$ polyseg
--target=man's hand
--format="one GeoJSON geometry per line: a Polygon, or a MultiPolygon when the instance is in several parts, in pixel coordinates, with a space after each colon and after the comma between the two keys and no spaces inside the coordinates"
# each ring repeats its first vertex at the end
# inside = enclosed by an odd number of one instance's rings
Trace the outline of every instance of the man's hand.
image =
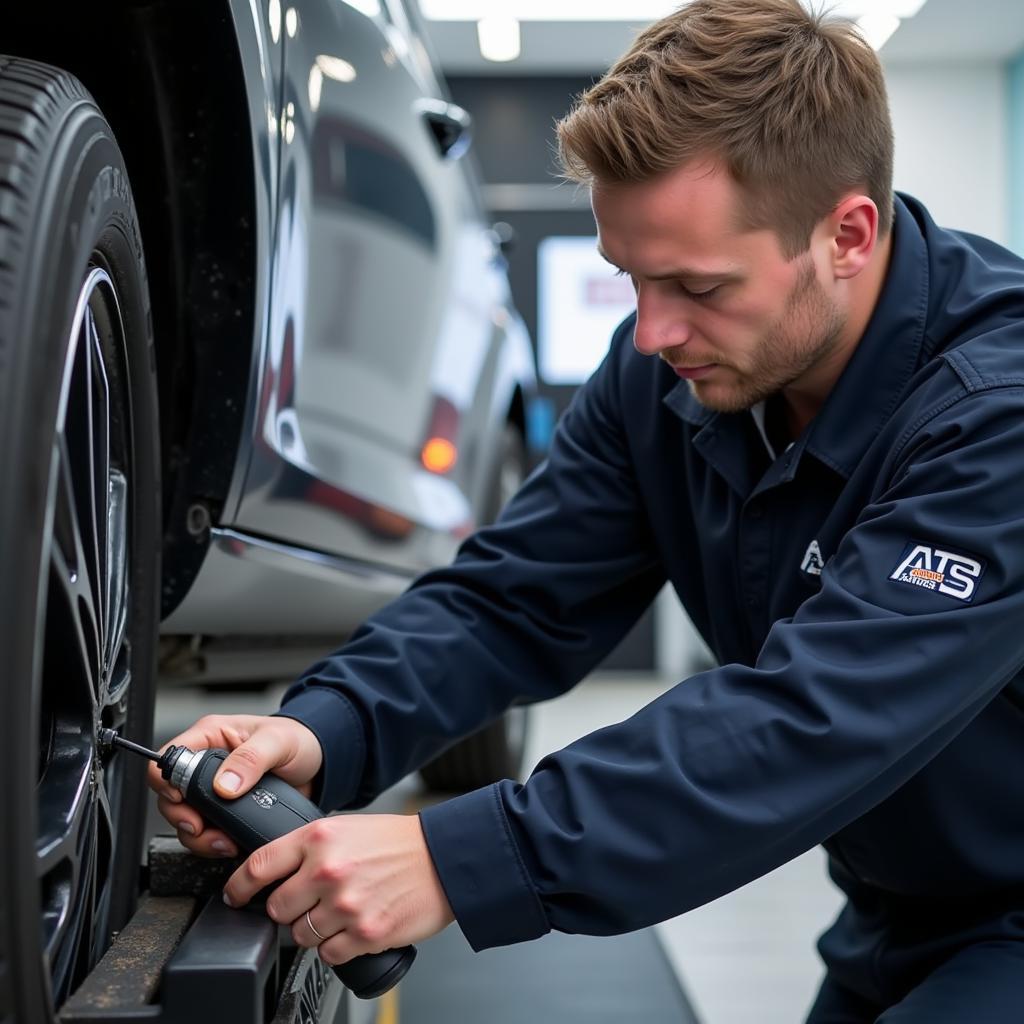
{"type": "MultiPolygon", "coordinates": [[[[310,783],[323,763],[321,747],[314,733],[296,720],[282,717],[247,715],[212,715],[204,717],[165,746],[184,745],[194,750],[221,748],[231,751],[216,775],[214,784],[219,797],[232,798],[245,793],[268,771],[272,771],[308,796],[311,790],[310,783]]],[[[159,794],[158,809],[177,831],[179,840],[194,853],[206,856],[237,856],[237,846],[221,831],[205,826],[200,814],[183,803],[180,793],[163,780],[154,762],[150,763],[147,782],[159,794]]]]}
{"type": "Polygon", "coordinates": [[[256,850],[227,881],[223,898],[231,907],[241,907],[271,882],[286,878],[269,896],[265,910],[276,923],[291,924],[292,936],[301,947],[318,947],[322,960],[335,966],[359,955],[399,947],[434,935],[455,920],[430,857],[417,815],[343,815],[314,821],[256,850]]]}

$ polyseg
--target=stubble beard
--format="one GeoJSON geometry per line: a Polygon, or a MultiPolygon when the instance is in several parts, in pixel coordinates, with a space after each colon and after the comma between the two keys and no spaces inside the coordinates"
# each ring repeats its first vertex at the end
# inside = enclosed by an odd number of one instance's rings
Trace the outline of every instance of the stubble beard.
{"type": "Polygon", "coordinates": [[[750,368],[742,371],[732,367],[736,382],[727,387],[703,380],[689,380],[692,395],[703,405],[717,412],[734,413],[746,410],[795,382],[834,350],[846,325],[847,317],[826,295],[818,282],[811,259],[807,256],[780,317],[763,337],[753,354],[750,368]]]}

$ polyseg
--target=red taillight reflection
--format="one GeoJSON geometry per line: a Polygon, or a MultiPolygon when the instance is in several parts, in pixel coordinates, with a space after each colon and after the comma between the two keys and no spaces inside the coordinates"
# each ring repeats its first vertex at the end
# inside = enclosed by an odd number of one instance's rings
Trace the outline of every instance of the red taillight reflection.
{"type": "Polygon", "coordinates": [[[459,411],[449,399],[439,396],[435,396],[429,427],[424,444],[421,450],[421,461],[425,468],[433,473],[444,474],[451,470],[457,462],[458,454],[456,443],[459,425],[459,411]]]}

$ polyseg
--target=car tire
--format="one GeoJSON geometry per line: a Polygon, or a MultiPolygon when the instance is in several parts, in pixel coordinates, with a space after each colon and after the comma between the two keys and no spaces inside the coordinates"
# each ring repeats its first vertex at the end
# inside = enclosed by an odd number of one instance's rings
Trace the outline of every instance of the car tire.
{"type": "Polygon", "coordinates": [[[151,317],[140,234],[126,169],[111,128],[84,87],[67,72],[36,62],[0,55],[0,481],[0,646],[5,664],[4,713],[0,720],[0,765],[4,786],[0,826],[0,1020],[48,1022],[92,967],[133,910],[139,876],[146,796],[144,763],[99,749],[97,731],[108,726],[145,743],[151,738],[159,600],[159,451],[151,317]]]}
{"type": "MultiPolygon", "coordinates": [[[[421,769],[421,777],[430,789],[443,792],[466,792],[506,778],[518,778],[522,770],[524,753],[529,730],[529,707],[513,706],[502,717],[458,742],[421,769]]],[[[506,423],[500,439],[499,454],[489,479],[484,508],[484,522],[493,522],[526,478],[526,454],[522,436],[513,423],[506,423]]]]}

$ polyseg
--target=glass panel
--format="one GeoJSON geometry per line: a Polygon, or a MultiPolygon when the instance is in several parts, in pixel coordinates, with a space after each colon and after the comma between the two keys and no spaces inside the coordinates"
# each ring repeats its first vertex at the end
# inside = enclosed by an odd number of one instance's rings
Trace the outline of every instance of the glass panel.
{"type": "Polygon", "coordinates": [[[606,352],[613,330],[635,307],[635,294],[629,277],[615,275],[614,269],[597,253],[597,237],[552,236],[542,240],[538,247],[538,347],[540,376],[548,384],[580,384],[595,370],[606,352]]]}

